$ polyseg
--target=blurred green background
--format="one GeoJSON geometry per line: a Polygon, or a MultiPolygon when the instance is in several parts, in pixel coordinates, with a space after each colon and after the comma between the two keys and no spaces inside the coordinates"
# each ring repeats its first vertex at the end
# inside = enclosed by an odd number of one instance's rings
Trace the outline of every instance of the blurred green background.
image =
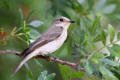
{"type": "MultiPolygon", "coordinates": [[[[70,29],[68,30],[68,34],[69,34],[68,38],[64,45],[57,51],[53,54],[63,60],[71,61],[72,62],[76,62],[80,61],[84,63],[83,64],[79,66],[87,68],[86,70],[76,75],[75,74],[71,76],[72,72],[77,72],[73,69],[69,70],[70,68],[60,65],[54,62],[48,62],[44,60],[40,59],[32,59],[27,62],[14,77],[10,76],[13,71],[20,61],[21,57],[14,55],[6,54],[8,55],[0,55],[0,80],[102,80],[111,80],[105,77],[105,76],[109,76],[110,77],[112,75],[112,80],[119,80],[120,78],[116,75],[120,75],[117,72],[111,71],[111,68],[107,66],[107,69],[109,69],[108,74],[111,74],[111,75],[107,75],[103,76],[105,72],[97,70],[99,71],[96,73],[102,73],[102,77],[101,78],[101,74],[94,74],[93,66],[92,65],[92,70],[88,67],[90,66],[85,67],[88,62],[92,62],[86,59],[90,54],[92,52],[98,48],[102,47],[100,46],[96,46],[95,42],[99,41],[103,41],[102,46],[110,42],[108,41],[107,43],[106,38],[107,37],[104,31],[108,28],[108,24],[113,24],[110,26],[114,26],[115,30],[115,31],[112,32],[119,32],[120,20],[120,1],[118,0],[0,0],[0,32],[7,32],[7,35],[3,36],[0,41],[0,50],[9,50],[22,51],[28,46],[29,42],[33,41],[37,38],[51,25],[53,20],[57,17],[60,16],[64,16],[69,18],[75,21],[76,23],[71,25],[70,29]],[[42,79],[40,75],[40,74],[45,77],[47,77],[40,72],[46,71],[44,70],[48,71],[48,74],[55,73],[55,74],[52,74],[52,78],[55,75],[55,79],[42,79]],[[100,35],[103,30],[102,37],[101,39],[100,35]],[[13,30],[13,35],[12,33],[13,30]]],[[[101,63],[101,59],[106,59],[106,58],[111,60],[113,61],[115,60],[111,58],[107,58],[106,55],[102,55],[103,57],[99,59],[95,57],[94,61],[91,63],[96,65],[95,67],[101,66],[98,64],[103,64],[103,65],[107,63],[101,63]],[[93,62],[98,61],[95,63],[93,62]]],[[[115,66],[116,70],[120,71],[118,68],[120,66],[115,66]]]]}

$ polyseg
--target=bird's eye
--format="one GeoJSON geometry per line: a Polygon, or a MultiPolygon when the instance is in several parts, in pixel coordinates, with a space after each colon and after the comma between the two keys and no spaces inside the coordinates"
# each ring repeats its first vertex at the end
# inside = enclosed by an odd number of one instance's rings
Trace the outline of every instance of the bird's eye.
{"type": "Polygon", "coordinates": [[[60,19],[60,21],[63,21],[63,19],[60,19]]]}

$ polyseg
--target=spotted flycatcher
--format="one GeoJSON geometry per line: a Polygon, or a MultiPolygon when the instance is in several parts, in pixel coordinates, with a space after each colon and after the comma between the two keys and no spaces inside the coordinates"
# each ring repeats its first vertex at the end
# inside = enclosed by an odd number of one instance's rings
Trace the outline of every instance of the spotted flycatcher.
{"type": "Polygon", "coordinates": [[[22,67],[24,63],[33,57],[39,55],[46,55],[51,53],[55,51],[60,48],[66,39],[67,37],[67,30],[72,22],[73,23],[75,22],[65,17],[62,16],[53,21],[53,23],[50,28],[41,35],[37,40],[30,44],[28,48],[24,50],[24,51],[20,54],[24,56],[23,60],[22,60],[13,73],[13,74],[17,74],[15,73],[22,67]]]}

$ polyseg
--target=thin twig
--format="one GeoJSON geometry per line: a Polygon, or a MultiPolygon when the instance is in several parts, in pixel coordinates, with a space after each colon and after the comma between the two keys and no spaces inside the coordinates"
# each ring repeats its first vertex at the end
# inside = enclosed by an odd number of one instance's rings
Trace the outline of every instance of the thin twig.
{"type": "Polygon", "coordinates": [[[2,50],[1,49],[0,54],[9,54],[20,55],[21,53],[17,51],[7,50],[2,50]]]}

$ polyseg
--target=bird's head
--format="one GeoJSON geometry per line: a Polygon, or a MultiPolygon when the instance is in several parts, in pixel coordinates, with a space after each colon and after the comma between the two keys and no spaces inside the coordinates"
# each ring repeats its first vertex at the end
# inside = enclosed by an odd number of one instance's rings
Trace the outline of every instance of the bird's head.
{"type": "Polygon", "coordinates": [[[61,16],[59,17],[58,18],[54,20],[53,24],[55,24],[57,26],[69,27],[70,24],[75,22],[65,17],[61,16]]]}

